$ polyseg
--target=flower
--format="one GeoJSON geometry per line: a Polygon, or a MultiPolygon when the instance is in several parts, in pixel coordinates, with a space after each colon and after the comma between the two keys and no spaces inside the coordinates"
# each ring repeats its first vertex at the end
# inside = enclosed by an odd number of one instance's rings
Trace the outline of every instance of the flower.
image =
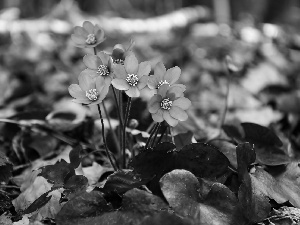
{"type": "Polygon", "coordinates": [[[150,100],[149,105],[149,112],[151,113],[153,120],[157,122],[161,122],[165,120],[170,126],[175,127],[178,123],[178,121],[183,121],[187,120],[188,116],[185,111],[191,106],[191,101],[183,96],[183,91],[181,87],[175,86],[171,86],[171,87],[167,84],[163,84],[158,88],[158,93],[153,96],[150,100]]]}
{"type": "Polygon", "coordinates": [[[113,49],[111,57],[112,57],[113,61],[113,63],[117,64],[121,64],[124,65],[124,61],[126,56],[131,53],[131,49],[133,46],[134,42],[132,40],[130,46],[126,49],[120,44],[115,45],[113,49]]]}
{"type": "Polygon", "coordinates": [[[78,26],[77,25],[74,29],[74,34],[71,35],[71,38],[77,47],[86,48],[91,48],[95,47],[101,43],[105,40],[103,28],[102,30],[98,25],[94,25],[90,22],[89,21],[85,21],[82,27],[78,26]]]}
{"type": "Polygon", "coordinates": [[[92,77],[93,78],[100,77],[98,76],[102,77],[105,85],[105,88],[109,88],[110,85],[113,77],[112,62],[111,57],[103,52],[99,52],[95,55],[87,54],[83,59],[84,64],[88,67],[86,69],[80,73],[82,74],[86,74],[92,77]]]}
{"type": "Polygon", "coordinates": [[[104,77],[100,76],[93,78],[87,74],[80,74],[78,78],[79,82],[79,86],[78,84],[71,84],[68,89],[70,94],[73,98],[75,98],[73,101],[77,103],[83,103],[81,104],[91,105],[100,104],[107,94],[109,89],[105,87],[104,77]]]}
{"type": "Polygon", "coordinates": [[[169,85],[170,86],[176,86],[181,87],[184,92],[186,88],[185,85],[179,84],[174,84],[179,78],[181,73],[181,69],[180,68],[176,66],[167,70],[166,69],[163,63],[159,62],[160,63],[157,63],[154,69],[154,75],[150,76],[148,80],[148,87],[151,89],[159,89],[159,87],[165,84],[169,85]]]}
{"type": "Polygon", "coordinates": [[[140,95],[140,90],[146,87],[148,79],[148,76],[151,70],[151,66],[149,62],[143,62],[139,64],[138,61],[133,53],[131,53],[125,58],[124,65],[124,66],[120,64],[114,64],[114,73],[116,77],[116,78],[112,80],[112,84],[116,89],[121,90],[125,90],[125,93],[130,97],[139,97],[140,95]]]}

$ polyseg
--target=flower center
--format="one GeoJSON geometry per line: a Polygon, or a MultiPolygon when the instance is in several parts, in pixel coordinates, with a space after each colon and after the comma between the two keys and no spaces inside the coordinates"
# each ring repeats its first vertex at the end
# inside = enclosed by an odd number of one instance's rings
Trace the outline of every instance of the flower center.
{"type": "Polygon", "coordinates": [[[116,64],[119,64],[124,65],[124,60],[120,59],[116,59],[112,61],[116,64]]]}
{"type": "Polygon", "coordinates": [[[170,110],[172,106],[172,100],[171,102],[169,98],[166,98],[162,100],[160,104],[161,108],[166,110],[170,110]]]}
{"type": "Polygon", "coordinates": [[[95,89],[89,89],[91,90],[86,91],[86,96],[89,100],[94,101],[96,101],[98,98],[99,92],[95,89]]]}
{"type": "Polygon", "coordinates": [[[101,76],[106,76],[110,74],[110,73],[107,66],[103,65],[101,65],[98,67],[97,74],[99,74],[101,76]]]}
{"type": "Polygon", "coordinates": [[[160,87],[165,84],[168,84],[170,87],[169,81],[168,83],[165,79],[164,81],[162,80],[158,83],[157,88],[158,90],[159,88],[160,87]]]}
{"type": "Polygon", "coordinates": [[[126,81],[127,81],[129,85],[134,86],[136,86],[138,84],[138,80],[139,80],[137,76],[138,75],[132,74],[128,74],[127,79],[126,77],[126,81]]]}
{"type": "Polygon", "coordinates": [[[96,43],[97,42],[96,38],[94,34],[89,34],[87,37],[86,41],[85,42],[90,45],[92,45],[96,43]]]}

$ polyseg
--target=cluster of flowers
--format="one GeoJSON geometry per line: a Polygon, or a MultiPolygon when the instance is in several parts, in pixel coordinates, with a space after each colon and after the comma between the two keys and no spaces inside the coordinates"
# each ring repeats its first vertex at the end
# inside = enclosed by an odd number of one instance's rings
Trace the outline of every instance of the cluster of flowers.
{"type": "MultiPolygon", "coordinates": [[[[154,71],[154,75],[149,75],[151,71],[151,64],[147,61],[139,63],[133,52],[128,49],[126,50],[120,45],[116,45],[111,55],[101,52],[95,52],[95,55],[88,54],[84,56],[83,61],[87,68],[81,72],[78,78],[80,85],[74,84],[70,85],[69,90],[70,95],[74,98],[74,102],[89,105],[100,104],[104,99],[108,93],[110,85],[119,90],[124,92],[130,97],[140,97],[140,91],[147,86],[152,89],[156,90],[154,95],[151,99],[149,105],[149,110],[154,121],[159,122],[166,121],[169,125],[173,127],[177,125],[179,121],[185,121],[188,117],[186,111],[191,105],[191,101],[184,97],[185,86],[181,84],[174,84],[179,79],[181,72],[180,68],[176,66],[167,70],[161,62],[156,64],[154,71]]],[[[94,48],[99,44],[105,40],[104,31],[98,26],[86,21],[82,27],[75,27],[72,39],[77,47],[86,48],[94,48]]]]}

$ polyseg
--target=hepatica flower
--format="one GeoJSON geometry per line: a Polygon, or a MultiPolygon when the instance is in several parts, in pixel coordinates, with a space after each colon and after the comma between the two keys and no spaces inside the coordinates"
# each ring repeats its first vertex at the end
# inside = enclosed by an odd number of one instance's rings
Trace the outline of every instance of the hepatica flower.
{"type": "Polygon", "coordinates": [[[90,22],[89,21],[85,21],[82,27],[78,26],[77,25],[74,29],[74,34],[71,35],[71,38],[77,47],[86,48],[91,48],[95,47],[105,40],[104,36],[104,32],[98,25],[94,25],[90,22]]]}
{"type": "Polygon", "coordinates": [[[169,85],[170,86],[176,86],[181,87],[185,92],[185,85],[181,84],[175,84],[175,83],[179,78],[181,73],[181,69],[180,68],[176,66],[167,70],[166,69],[163,63],[159,62],[160,63],[157,63],[154,69],[154,75],[150,76],[148,80],[148,87],[151,89],[159,89],[159,87],[165,84],[169,85]]]}
{"type": "Polygon", "coordinates": [[[111,57],[103,52],[100,52],[95,55],[87,54],[83,59],[84,64],[87,66],[87,69],[81,72],[81,74],[87,74],[93,78],[99,77],[99,76],[103,78],[103,81],[106,87],[104,88],[109,88],[112,78],[113,78],[112,63],[111,57]]]}
{"type": "Polygon", "coordinates": [[[109,89],[105,87],[104,78],[100,76],[93,78],[87,74],[80,74],[78,78],[79,82],[79,86],[78,84],[71,84],[68,89],[70,94],[73,98],[75,98],[73,101],[77,103],[83,103],[81,104],[91,105],[100,104],[107,94],[109,89]]]}
{"type": "Polygon", "coordinates": [[[149,62],[143,62],[139,64],[137,59],[136,58],[133,53],[131,53],[125,58],[124,65],[124,66],[120,64],[115,64],[114,67],[114,73],[116,78],[112,80],[112,84],[116,89],[120,90],[124,90],[126,94],[130,97],[139,97],[140,95],[140,90],[142,90],[147,85],[148,77],[149,74],[151,70],[151,66],[149,62]]]}
{"type": "Polygon", "coordinates": [[[184,91],[181,87],[175,86],[171,86],[171,87],[167,84],[163,84],[158,88],[158,93],[153,96],[150,100],[149,107],[149,112],[151,113],[153,120],[157,122],[161,122],[166,121],[170,126],[175,127],[178,123],[178,121],[183,121],[187,120],[188,116],[185,111],[191,106],[191,101],[183,96],[183,91],[184,91]]]}

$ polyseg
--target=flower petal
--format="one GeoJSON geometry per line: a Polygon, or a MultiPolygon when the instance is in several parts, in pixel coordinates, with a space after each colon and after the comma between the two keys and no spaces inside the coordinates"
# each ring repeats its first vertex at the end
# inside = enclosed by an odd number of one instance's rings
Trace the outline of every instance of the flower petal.
{"type": "Polygon", "coordinates": [[[119,90],[127,90],[131,87],[126,80],[117,78],[116,78],[111,81],[113,82],[111,82],[114,87],[119,90]]]}
{"type": "Polygon", "coordinates": [[[71,36],[72,41],[76,44],[82,45],[86,44],[85,39],[83,37],[73,34],[71,36]]]}
{"type": "Polygon", "coordinates": [[[158,90],[158,94],[162,96],[162,97],[166,97],[166,94],[169,89],[169,85],[167,84],[163,84],[165,85],[161,85],[158,90]]]}
{"type": "Polygon", "coordinates": [[[95,79],[93,78],[95,78],[99,76],[99,75],[96,70],[86,69],[84,70],[79,74],[89,75],[91,78],[95,79]]]}
{"type": "Polygon", "coordinates": [[[183,93],[183,89],[181,87],[177,86],[171,86],[168,90],[166,94],[167,97],[172,101],[173,101],[178,98],[181,97],[185,96],[184,95],[183,93]]]}
{"type": "Polygon", "coordinates": [[[105,34],[103,30],[104,29],[99,28],[99,30],[95,31],[94,31],[97,43],[97,45],[101,43],[105,40],[105,34]]]}
{"type": "Polygon", "coordinates": [[[109,87],[111,83],[112,79],[112,78],[108,76],[104,76],[104,80],[105,86],[109,87]]]}
{"type": "Polygon", "coordinates": [[[76,26],[74,29],[74,33],[75,35],[80,36],[84,38],[85,36],[86,38],[88,34],[86,30],[79,26],[76,26]]]}
{"type": "Polygon", "coordinates": [[[126,57],[124,63],[126,71],[129,74],[137,74],[138,66],[138,61],[134,54],[132,53],[126,57]]]}
{"type": "Polygon", "coordinates": [[[114,64],[113,69],[115,76],[120,79],[126,79],[127,75],[126,70],[125,72],[125,67],[122,65],[118,64],[114,64]]]}
{"type": "Polygon", "coordinates": [[[82,104],[89,104],[92,102],[90,100],[86,98],[87,99],[72,99],[72,102],[82,104]]]}
{"type": "Polygon", "coordinates": [[[137,74],[138,78],[139,78],[146,75],[147,76],[148,76],[151,70],[151,66],[150,62],[146,61],[145,62],[141,62],[138,67],[138,71],[137,74]]]}
{"type": "Polygon", "coordinates": [[[105,83],[105,78],[102,76],[98,76],[96,79],[95,84],[96,82],[96,88],[99,93],[100,93],[105,86],[106,86],[105,83]]]}
{"type": "Polygon", "coordinates": [[[83,27],[89,34],[93,34],[94,29],[94,25],[89,21],[86,21],[83,23],[83,27]]]}
{"type": "Polygon", "coordinates": [[[94,55],[88,54],[84,56],[83,59],[84,64],[90,69],[95,70],[97,70],[99,66],[103,64],[100,58],[94,55]]]}
{"type": "Polygon", "coordinates": [[[181,69],[177,66],[174,67],[169,69],[168,69],[164,76],[164,79],[171,85],[175,83],[179,78],[181,73],[181,69]]]}
{"type": "Polygon", "coordinates": [[[149,112],[152,114],[157,112],[160,108],[160,103],[158,102],[154,102],[153,104],[149,105],[149,112]]]}
{"type": "Polygon", "coordinates": [[[116,59],[120,59],[124,60],[124,55],[125,51],[124,47],[120,44],[118,44],[114,46],[112,54],[112,57],[115,61],[116,59]]]}
{"type": "Polygon", "coordinates": [[[89,74],[81,72],[78,78],[79,82],[79,84],[80,88],[84,91],[87,91],[91,89],[95,88],[95,82],[94,84],[93,79],[89,74]]]}
{"type": "Polygon", "coordinates": [[[177,120],[172,117],[171,116],[168,110],[164,110],[163,113],[163,118],[170,126],[174,127],[178,124],[178,120],[177,120]]]}
{"type": "Polygon", "coordinates": [[[159,95],[155,95],[150,99],[148,107],[149,108],[149,112],[152,113],[156,113],[160,108],[160,103],[162,99],[163,98],[159,95]]]}
{"type": "Polygon", "coordinates": [[[71,84],[68,89],[69,92],[72,97],[78,99],[86,99],[86,96],[84,91],[82,91],[82,90],[78,84],[71,84]]]}
{"type": "Polygon", "coordinates": [[[186,112],[179,107],[174,106],[173,105],[169,111],[170,115],[175,119],[180,121],[184,121],[188,119],[188,116],[186,112]]]}
{"type": "Polygon", "coordinates": [[[163,112],[160,108],[155,114],[151,114],[152,118],[155,122],[162,122],[164,120],[163,117],[163,112]]]}
{"type": "Polygon", "coordinates": [[[150,89],[156,89],[158,85],[158,82],[154,75],[150,76],[149,76],[147,84],[150,89]]]}
{"type": "Polygon", "coordinates": [[[148,78],[150,78],[146,75],[144,76],[142,76],[139,80],[137,86],[138,89],[140,90],[146,87],[147,86],[148,78]]]}
{"type": "Polygon", "coordinates": [[[162,62],[158,62],[155,67],[154,70],[154,75],[156,78],[158,82],[163,79],[164,74],[166,73],[166,69],[163,63],[162,62]]]}
{"type": "Polygon", "coordinates": [[[100,52],[98,52],[97,55],[101,60],[102,64],[108,66],[108,63],[110,59],[110,56],[102,51],[100,52]]]}
{"type": "Polygon", "coordinates": [[[139,97],[140,96],[140,92],[138,88],[134,86],[132,86],[129,88],[130,89],[124,92],[130,97],[139,97]]]}
{"type": "Polygon", "coordinates": [[[170,86],[174,87],[172,86],[180,87],[184,93],[185,90],[186,92],[186,86],[182,84],[174,84],[170,86]]]}
{"type": "Polygon", "coordinates": [[[179,98],[173,101],[172,106],[176,107],[180,107],[181,109],[186,110],[191,106],[191,102],[188,98],[182,97],[179,98]]]}
{"type": "Polygon", "coordinates": [[[161,102],[162,98],[162,96],[155,94],[154,95],[150,100],[149,102],[149,106],[153,104],[155,103],[153,102],[161,102]]]}

